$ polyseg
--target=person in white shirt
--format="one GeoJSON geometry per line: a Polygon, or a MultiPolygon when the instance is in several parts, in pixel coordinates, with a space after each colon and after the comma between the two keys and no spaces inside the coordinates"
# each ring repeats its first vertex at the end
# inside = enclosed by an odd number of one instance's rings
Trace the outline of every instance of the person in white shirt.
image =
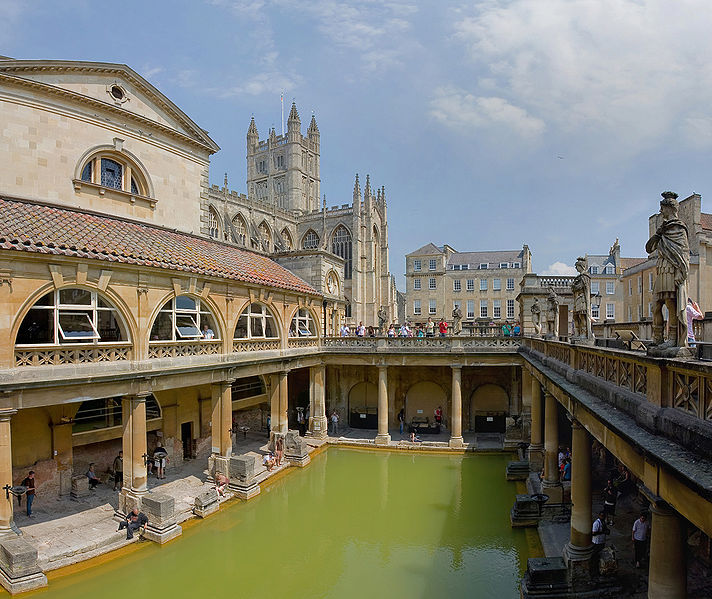
{"type": "Polygon", "coordinates": [[[606,530],[604,512],[599,512],[598,517],[594,522],[592,528],[592,542],[594,545],[594,549],[598,552],[602,549],[605,544],[606,530]]]}
{"type": "Polygon", "coordinates": [[[640,569],[641,563],[645,558],[647,541],[650,526],[645,513],[641,513],[640,517],[634,523],[632,529],[632,539],[634,544],[635,556],[635,567],[640,569]]]}
{"type": "Polygon", "coordinates": [[[693,325],[693,320],[702,320],[704,316],[698,304],[690,298],[688,298],[688,302],[686,307],[686,311],[688,346],[693,348],[696,347],[696,342],[693,325]]]}
{"type": "Polygon", "coordinates": [[[332,434],[336,435],[337,433],[338,435],[338,424],[339,418],[338,414],[336,410],[334,410],[331,415],[330,418],[331,423],[332,427],[332,434]]]}

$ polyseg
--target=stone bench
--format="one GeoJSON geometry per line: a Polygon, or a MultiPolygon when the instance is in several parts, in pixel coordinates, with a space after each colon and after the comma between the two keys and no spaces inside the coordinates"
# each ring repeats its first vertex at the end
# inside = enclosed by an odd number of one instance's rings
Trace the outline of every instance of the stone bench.
{"type": "Polygon", "coordinates": [[[196,497],[194,501],[193,513],[199,517],[204,518],[215,512],[219,509],[219,499],[217,491],[214,489],[210,489],[203,492],[196,497]]]}

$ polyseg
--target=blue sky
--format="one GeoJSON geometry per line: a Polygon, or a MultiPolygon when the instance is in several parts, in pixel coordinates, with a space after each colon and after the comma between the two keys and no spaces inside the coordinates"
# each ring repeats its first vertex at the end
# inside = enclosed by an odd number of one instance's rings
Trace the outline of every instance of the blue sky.
{"type": "Polygon", "coordinates": [[[712,189],[712,35],[712,14],[707,0],[489,0],[477,2],[374,0],[192,0],[101,3],[82,0],[42,1],[0,0],[0,54],[21,58],[90,60],[126,63],[147,78],[209,132],[222,149],[212,160],[211,182],[221,184],[227,170],[232,188],[245,191],[245,134],[252,113],[263,137],[271,126],[280,127],[280,91],[298,103],[304,129],[314,110],[322,136],[322,189],[330,206],[350,202],[355,172],[387,187],[391,266],[401,288],[405,254],[431,241],[465,251],[531,247],[536,272],[564,272],[581,253],[604,253],[618,236],[624,256],[641,256],[647,235],[647,217],[658,209],[659,193],[670,188],[685,197],[694,191],[703,195],[703,210],[712,211],[704,196],[712,189]]]}

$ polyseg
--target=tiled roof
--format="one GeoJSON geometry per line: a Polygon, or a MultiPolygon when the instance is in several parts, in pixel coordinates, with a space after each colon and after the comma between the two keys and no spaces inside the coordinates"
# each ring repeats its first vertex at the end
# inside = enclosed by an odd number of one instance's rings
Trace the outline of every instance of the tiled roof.
{"type": "Polygon", "coordinates": [[[62,255],[188,272],[299,292],[320,295],[311,286],[269,258],[251,251],[191,235],[135,222],[40,204],[0,198],[0,249],[62,255]]]}
{"type": "Polygon", "coordinates": [[[712,230],[712,214],[705,213],[701,213],[700,217],[700,223],[703,229],[708,230],[712,230]]]}
{"type": "Polygon", "coordinates": [[[646,261],[648,258],[627,258],[623,257],[620,259],[621,263],[621,267],[624,269],[631,268],[646,261]]]}
{"type": "Polygon", "coordinates": [[[434,255],[443,253],[443,249],[431,243],[429,243],[407,255],[409,256],[426,255],[434,255]]]}
{"type": "Polygon", "coordinates": [[[477,265],[486,263],[495,265],[498,268],[500,263],[509,262],[523,262],[523,250],[506,250],[502,251],[461,252],[449,256],[448,264],[470,264],[477,265]]]}

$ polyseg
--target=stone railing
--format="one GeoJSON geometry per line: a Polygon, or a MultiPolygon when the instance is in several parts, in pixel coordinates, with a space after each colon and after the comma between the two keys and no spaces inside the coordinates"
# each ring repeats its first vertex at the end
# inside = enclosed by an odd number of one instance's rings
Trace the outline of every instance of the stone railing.
{"type": "Polygon", "coordinates": [[[281,341],[278,339],[233,339],[233,353],[260,351],[264,351],[279,350],[281,347],[281,341]]]}
{"type": "Polygon", "coordinates": [[[652,338],[652,320],[648,320],[631,322],[599,323],[592,324],[592,330],[596,338],[615,338],[618,331],[627,331],[632,330],[639,338],[644,340],[652,338]]]}
{"type": "Polygon", "coordinates": [[[204,340],[201,341],[152,342],[149,344],[148,355],[148,359],[175,357],[185,356],[204,355],[221,354],[223,342],[220,340],[204,340]]]}
{"type": "Polygon", "coordinates": [[[381,352],[400,352],[404,351],[410,353],[464,352],[468,351],[479,352],[509,352],[516,353],[522,341],[522,337],[475,337],[466,336],[462,337],[330,337],[323,340],[324,350],[347,351],[358,353],[381,352]]]}
{"type": "Polygon", "coordinates": [[[111,344],[78,344],[69,346],[53,347],[40,346],[32,347],[16,347],[14,354],[15,359],[14,363],[16,367],[31,366],[41,366],[119,361],[132,359],[132,344],[127,342],[111,344]]]}
{"type": "Polygon", "coordinates": [[[313,347],[317,348],[321,346],[320,338],[315,337],[294,337],[288,339],[288,348],[302,348],[313,347]]]}
{"type": "Polygon", "coordinates": [[[571,276],[545,276],[539,276],[539,286],[545,288],[553,287],[558,288],[570,288],[572,284],[575,277],[571,276]]]}

